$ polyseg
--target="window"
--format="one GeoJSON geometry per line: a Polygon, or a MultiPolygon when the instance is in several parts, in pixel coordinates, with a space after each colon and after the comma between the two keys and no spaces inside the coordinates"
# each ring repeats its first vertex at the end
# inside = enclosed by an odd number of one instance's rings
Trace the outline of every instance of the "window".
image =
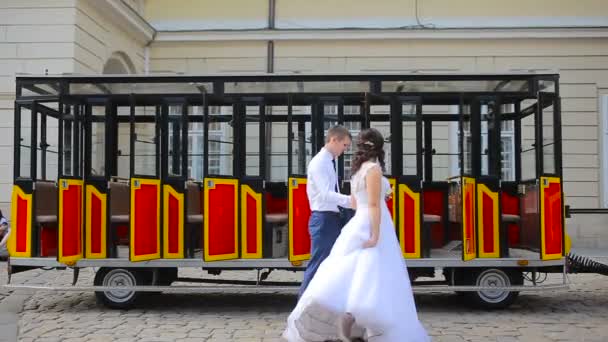
{"type": "Polygon", "coordinates": [[[513,121],[503,121],[501,124],[501,179],[505,181],[515,181],[515,155],[514,153],[515,149],[514,126],[513,121]]]}
{"type": "MultiPolygon", "coordinates": [[[[344,180],[348,180],[352,177],[351,166],[354,150],[354,140],[349,148],[349,149],[344,152],[344,180]]],[[[343,126],[348,129],[352,136],[355,141],[361,130],[361,122],[357,121],[348,121],[343,123],[343,126]]],[[[346,105],[348,106],[344,106],[344,115],[356,115],[360,114],[360,107],[358,106],[346,105]]],[[[337,115],[338,110],[338,105],[326,105],[324,109],[325,115],[337,115]]],[[[327,137],[327,132],[329,128],[338,123],[331,121],[324,121],[324,133],[327,137]]]]}
{"type": "MultiPolygon", "coordinates": [[[[208,168],[209,174],[222,175],[232,175],[233,145],[233,130],[230,122],[210,122],[208,128],[209,139],[208,164],[208,168]]],[[[232,115],[232,107],[228,106],[209,106],[209,115],[232,115]]]]}
{"type": "Polygon", "coordinates": [[[204,178],[203,167],[204,145],[204,130],[203,123],[196,122],[196,123],[189,123],[188,142],[188,149],[189,153],[188,164],[188,179],[201,180],[204,178]]]}
{"type": "MultiPolygon", "coordinates": [[[[514,128],[513,121],[503,121],[501,124],[501,179],[504,181],[515,181],[515,157],[514,153],[515,149],[514,128]]],[[[463,150],[464,158],[464,174],[470,174],[472,170],[471,160],[471,153],[470,149],[472,142],[468,125],[465,125],[464,130],[465,137],[463,150]]],[[[481,140],[484,145],[482,147],[482,151],[487,148],[487,132],[483,131],[482,134],[481,140]]],[[[487,174],[487,163],[482,161],[482,174],[487,174]]],[[[482,155],[482,159],[488,157],[482,155]]],[[[456,126],[455,129],[459,129],[456,126]]]]}
{"type": "MultiPolygon", "coordinates": [[[[208,144],[208,170],[209,174],[218,175],[232,175],[232,128],[228,122],[210,122],[208,128],[209,139],[208,144]]],[[[205,177],[203,164],[205,135],[204,134],[204,123],[200,122],[191,122],[188,128],[188,176],[190,179],[201,180],[205,177]]],[[[232,111],[232,107],[209,106],[209,115],[231,115],[232,111]]],[[[191,107],[190,111],[191,115],[203,115],[203,107],[191,107]]]]}

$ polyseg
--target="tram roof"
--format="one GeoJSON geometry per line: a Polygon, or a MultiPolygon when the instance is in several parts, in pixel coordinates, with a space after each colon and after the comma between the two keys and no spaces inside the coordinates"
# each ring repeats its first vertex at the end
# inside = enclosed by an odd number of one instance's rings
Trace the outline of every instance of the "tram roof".
{"type": "Polygon", "coordinates": [[[419,79],[430,80],[474,80],[497,79],[513,79],[558,78],[560,74],[534,73],[451,73],[409,72],[373,72],[351,73],[309,73],[280,72],[276,73],[219,73],[197,74],[173,73],[138,74],[74,74],[70,73],[50,75],[22,74],[16,74],[17,80],[45,79],[50,80],[57,79],[80,82],[84,80],[102,80],[109,82],[150,81],[171,79],[186,82],[196,78],[217,80],[228,79],[265,79],[269,81],[286,78],[290,79],[315,80],[325,80],[329,81],[347,79],[392,79],[399,78],[415,80],[419,79]]]}
{"type": "Polygon", "coordinates": [[[521,97],[535,96],[538,91],[556,92],[559,74],[512,73],[492,74],[472,73],[447,73],[395,72],[391,73],[249,73],[192,74],[114,75],[87,75],[81,74],[43,75],[17,75],[18,98],[30,96],[87,95],[123,95],[154,94],[188,96],[202,93],[224,95],[266,95],[291,93],[296,94],[321,94],[341,96],[366,93],[421,94],[493,93],[521,97]]]}

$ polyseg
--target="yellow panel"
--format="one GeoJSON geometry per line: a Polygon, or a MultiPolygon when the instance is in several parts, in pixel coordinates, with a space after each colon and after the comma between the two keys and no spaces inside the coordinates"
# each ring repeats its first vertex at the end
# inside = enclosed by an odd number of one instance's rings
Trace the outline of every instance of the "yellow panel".
{"type": "Polygon", "coordinates": [[[241,241],[242,259],[253,259],[262,258],[263,254],[262,247],[262,229],[263,225],[262,214],[262,196],[260,193],[256,193],[249,185],[242,185],[241,190],[241,241]],[[251,254],[247,249],[247,242],[248,238],[247,233],[248,226],[247,225],[247,213],[251,208],[247,208],[247,196],[252,196],[256,202],[256,206],[255,210],[257,214],[256,230],[257,252],[251,254]]]}
{"type": "Polygon", "coordinates": [[[477,229],[479,236],[478,243],[479,258],[496,258],[500,257],[499,244],[499,202],[498,193],[491,191],[485,184],[477,184],[477,201],[478,229],[477,229]],[[483,217],[484,213],[483,200],[483,194],[487,195],[492,199],[493,205],[492,211],[493,215],[492,219],[494,224],[493,233],[494,238],[493,241],[493,252],[486,253],[483,249],[484,239],[484,224],[483,217]]]}
{"type": "Polygon", "coordinates": [[[87,259],[102,259],[107,257],[107,243],[106,239],[107,225],[106,221],[107,207],[107,195],[100,192],[92,185],[86,185],[86,211],[85,215],[86,249],[85,254],[87,259]],[[91,214],[92,208],[91,204],[93,196],[99,199],[101,203],[101,253],[95,253],[91,252],[91,228],[92,230],[91,214]]]}
{"type": "Polygon", "coordinates": [[[463,232],[462,234],[463,242],[462,246],[463,250],[463,260],[466,261],[471,260],[476,258],[476,238],[475,234],[476,230],[475,219],[475,205],[476,201],[475,190],[475,179],[467,177],[462,177],[462,185],[461,189],[462,193],[462,226],[463,232]],[[472,235],[469,240],[466,233],[466,227],[468,223],[466,217],[466,192],[471,190],[471,196],[474,196],[471,200],[471,207],[472,213],[471,217],[473,221],[469,223],[472,224],[472,235]]]}
{"type": "Polygon", "coordinates": [[[163,242],[163,257],[167,259],[179,259],[184,258],[184,194],[177,192],[171,185],[164,185],[163,188],[163,242]],[[178,202],[178,253],[169,253],[169,200],[170,196],[176,198],[178,202]]]}
{"type": "Polygon", "coordinates": [[[390,195],[391,197],[392,195],[393,205],[393,210],[392,214],[393,222],[396,226],[397,206],[397,199],[394,194],[395,194],[397,186],[396,183],[396,179],[394,178],[388,178],[389,182],[391,186],[390,195]]]}
{"type": "Polygon", "coordinates": [[[7,246],[10,257],[31,257],[31,242],[32,220],[32,194],[27,194],[18,186],[14,184],[12,195],[12,204],[11,215],[13,222],[13,232],[9,236],[7,246]],[[17,199],[22,199],[27,202],[29,211],[26,216],[26,237],[26,252],[16,252],[16,226],[21,223],[18,222],[17,207],[17,199]]]}
{"type": "Polygon", "coordinates": [[[401,248],[402,253],[405,258],[421,258],[420,224],[420,193],[412,191],[407,185],[403,184],[399,184],[399,198],[401,199],[406,195],[414,200],[414,212],[416,213],[414,221],[414,241],[415,251],[412,253],[405,253],[405,239],[403,230],[403,226],[405,222],[405,211],[404,204],[400,202],[399,209],[399,220],[400,224],[399,231],[399,237],[401,248]]]}

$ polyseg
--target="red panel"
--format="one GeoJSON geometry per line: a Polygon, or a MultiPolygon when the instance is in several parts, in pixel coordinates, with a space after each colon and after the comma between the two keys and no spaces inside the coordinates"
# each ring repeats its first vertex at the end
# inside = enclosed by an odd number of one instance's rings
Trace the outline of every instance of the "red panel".
{"type": "Polygon", "coordinates": [[[91,231],[90,229],[91,237],[91,253],[101,253],[102,249],[101,243],[102,239],[101,233],[102,229],[101,224],[102,219],[101,216],[102,206],[101,201],[94,193],[91,197],[91,231]]]}
{"type": "Polygon", "coordinates": [[[416,253],[415,238],[415,219],[417,214],[419,214],[415,212],[415,200],[406,194],[405,193],[403,199],[404,211],[404,217],[405,221],[403,225],[404,233],[404,245],[405,253],[416,253]]]}
{"type": "MultiPolygon", "coordinates": [[[[505,192],[502,192],[501,201],[502,210],[502,214],[520,215],[519,210],[519,198],[505,192]]],[[[508,227],[508,234],[509,246],[514,246],[519,244],[519,225],[514,223],[510,223],[508,227]]]]}
{"type": "Polygon", "coordinates": [[[81,205],[82,201],[82,186],[76,185],[69,185],[67,190],[63,190],[63,200],[62,207],[63,211],[62,216],[63,221],[62,224],[62,254],[64,257],[69,256],[79,255],[81,252],[82,241],[81,243],[82,215],[81,205]]]}
{"type": "Polygon", "coordinates": [[[310,245],[311,245],[308,227],[308,222],[310,218],[311,210],[308,201],[306,190],[306,184],[299,184],[297,189],[293,189],[293,209],[294,213],[293,224],[293,229],[294,233],[293,242],[294,255],[305,255],[310,253],[310,245]]]}
{"type": "Polygon", "coordinates": [[[502,192],[501,200],[503,201],[501,202],[502,208],[502,213],[505,214],[519,215],[519,198],[516,196],[514,196],[505,192],[502,192]]]}
{"type": "Polygon", "coordinates": [[[257,253],[257,231],[258,217],[257,202],[254,197],[247,193],[247,219],[247,253],[257,253]]]}
{"type": "MultiPolygon", "coordinates": [[[[445,211],[445,197],[443,197],[448,195],[445,191],[435,190],[423,190],[424,214],[428,214],[437,215],[443,218],[445,211]]],[[[441,223],[434,223],[431,227],[431,238],[432,248],[441,248],[444,244],[445,238],[445,231],[441,223]]]]}
{"type": "Polygon", "coordinates": [[[562,251],[562,234],[561,203],[561,187],[559,183],[551,183],[548,187],[544,189],[545,193],[544,196],[545,204],[544,202],[545,210],[545,254],[560,254],[562,251]]]}
{"type": "Polygon", "coordinates": [[[169,193],[168,204],[168,216],[169,214],[168,223],[169,224],[168,231],[168,249],[169,253],[178,253],[179,251],[179,200],[169,193]]]}
{"type": "Polygon", "coordinates": [[[267,192],[265,195],[266,199],[266,209],[267,213],[287,213],[288,211],[288,199],[286,198],[279,198],[272,196],[272,194],[267,192]]]}
{"type": "Polygon", "coordinates": [[[18,223],[15,230],[16,238],[16,252],[22,253],[26,252],[27,246],[27,222],[30,212],[28,204],[28,201],[18,196],[17,203],[17,209],[18,217],[17,221],[18,223]]]}
{"type": "Polygon", "coordinates": [[[135,189],[135,218],[134,237],[135,239],[134,248],[135,246],[134,255],[146,255],[158,253],[157,247],[158,237],[157,227],[159,223],[157,214],[159,210],[157,206],[158,198],[157,199],[158,186],[153,184],[141,184],[139,189],[135,189]]]}
{"type": "Polygon", "coordinates": [[[492,198],[485,193],[482,194],[483,208],[483,246],[483,251],[486,253],[490,253],[494,252],[494,221],[493,202],[492,198]]]}
{"type": "Polygon", "coordinates": [[[210,214],[208,219],[209,233],[209,255],[221,255],[235,253],[235,228],[236,224],[235,219],[235,206],[236,202],[235,193],[235,185],[229,184],[216,184],[214,189],[209,190],[209,201],[208,205],[210,214]]]}
{"type": "Polygon", "coordinates": [[[116,233],[118,241],[118,244],[123,245],[128,245],[129,243],[129,226],[127,225],[118,225],[116,229],[116,233]]]}
{"type": "Polygon", "coordinates": [[[57,232],[57,228],[55,227],[42,226],[40,232],[40,257],[46,257],[57,256],[58,240],[57,232]]]}

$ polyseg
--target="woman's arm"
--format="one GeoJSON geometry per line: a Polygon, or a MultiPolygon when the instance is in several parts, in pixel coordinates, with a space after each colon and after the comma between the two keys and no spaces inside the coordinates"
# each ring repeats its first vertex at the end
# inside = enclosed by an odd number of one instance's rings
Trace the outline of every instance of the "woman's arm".
{"type": "Polygon", "coordinates": [[[8,226],[6,226],[6,228],[0,236],[2,236],[0,243],[0,247],[4,247],[8,241],[8,240],[10,233],[10,229],[9,231],[8,226]]]}
{"type": "Polygon", "coordinates": [[[369,204],[369,211],[371,227],[371,236],[369,240],[364,243],[364,248],[368,248],[375,247],[379,239],[380,229],[380,220],[381,214],[380,203],[381,181],[382,173],[379,167],[374,166],[366,175],[366,186],[369,204]]]}
{"type": "Polygon", "coordinates": [[[351,209],[356,210],[357,206],[357,204],[354,194],[352,194],[350,195],[351,203],[351,209]]]}

